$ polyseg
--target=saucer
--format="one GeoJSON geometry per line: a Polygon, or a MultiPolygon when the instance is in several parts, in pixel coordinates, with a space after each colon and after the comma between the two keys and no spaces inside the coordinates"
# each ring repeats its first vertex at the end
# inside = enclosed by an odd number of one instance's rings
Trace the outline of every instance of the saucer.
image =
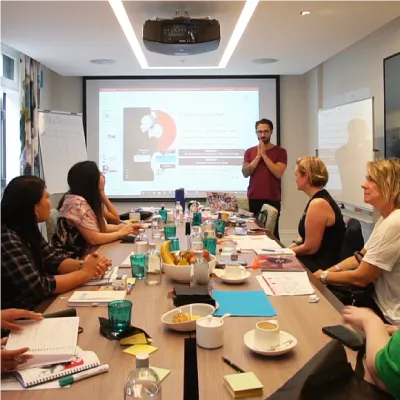
{"type": "Polygon", "coordinates": [[[283,344],[278,345],[275,350],[265,350],[259,349],[254,347],[254,339],[255,329],[247,332],[244,336],[244,342],[246,346],[252,351],[258,354],[268,356],[277,356],[285,354],[292,350],[297,344],[297,339],[290,334],[284,331],[280,331],[280,342],[283,344]]]}
{"type": "Polygon", "coordinates": [[[251,275],[252,274],[248,271],[245,271],[244,275],[240,277],[226,277],[225,275],[225,271],[223,270],[214,270],[214,274],[225,283],[234,284],[239,284],[245,282],[251,275]]]}

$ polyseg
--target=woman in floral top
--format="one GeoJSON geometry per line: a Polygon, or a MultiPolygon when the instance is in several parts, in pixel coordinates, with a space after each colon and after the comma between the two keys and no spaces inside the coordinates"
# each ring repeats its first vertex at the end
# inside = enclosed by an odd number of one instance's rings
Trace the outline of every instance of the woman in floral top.
{"type": "Polygon", "coordinates": [[[104,177],[100,172],[95,162],[89,161],[85,161],[75,164],[69,171],[67,180],[70,189],[64,196],[60,202],[59,207],[59,212],[56,231],[52,239],[52,244],[54,248],[61,249],[73,258],[78,258],[91,251],[92,247],[116,241],[120,239],[124,236],[133,233],[140,226],[131,224],[125,225],[111,225],[106,222],[104,216],[104,207],[101,195],[101,190],[104,186],[104,177]]]}

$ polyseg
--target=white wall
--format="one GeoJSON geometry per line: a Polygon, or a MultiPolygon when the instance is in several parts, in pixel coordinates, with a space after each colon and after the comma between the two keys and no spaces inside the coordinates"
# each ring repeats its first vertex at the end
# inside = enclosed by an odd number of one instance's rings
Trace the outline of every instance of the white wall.
{"type": "Polygon", "coordinates": [[[288,156],[288,167],[283,177],[282,200],[282,208],[280,224],[280,235],[283,242],[287,244],[297,237],[297,228],[298,222],[304,210],[308,198],[303,192],[299,192],[295,183],[294,176],[294,169],[297,158],[308,154],[308,132],[307,115],[306,76],[282,76],[280,85],[281,93],[280,111],[281,115],[281,146],[287,150],[288,156]]]}
{"type": "Polygon", "coordinates": [[[383,59],[395,53],[400,51],[400,18],[396,18],[388,24],[328,60],[306,74],[306,85],[308,110],[309,144],[309,149],[317,149],[317,108],[324,108],[373,96],[375,108],[375,148],[380,150],[380,157],[384,156],[384,111],[383,88],[383,59]]]}
{"type": "Polygon", "coordinates": [[[71,112],[82,113],[83,109],[82,104],[82,77],[72,77],[62,76],[49,69],[42,65],[43,75],[43,87],[40,93],[40,108],[48,110],[71,112]]]}

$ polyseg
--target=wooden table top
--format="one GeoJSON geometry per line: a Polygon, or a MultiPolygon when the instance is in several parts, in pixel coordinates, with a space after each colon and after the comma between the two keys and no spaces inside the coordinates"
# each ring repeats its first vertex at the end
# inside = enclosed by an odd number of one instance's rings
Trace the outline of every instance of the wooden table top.
{"type": "MultiPolygon", "coordinates": [[[[221,361],[223,355],[246,371],[253,371],[264,385],[264,394],[256,399],[262,399],[270,395],[281,386],[330,340],[320,329],[324,326],[342,323],[338,308],[341,304],[330,298],[330,293],[312,277],[311,281],[320,299],[319,303],[310,304],[307,296],[285,296],[269,298],[278,314],[277,319],[282,330],[289,332],[296,337],[298,344],[289,354],[276,358],[270,358],[257,355],[249,351],[244,344],[243,335],[254,328],[257,322],[267,318],[255,317],[230,317],[225,320],[224,344],[222,348],[214,350],[197,349],[200,400],[232,399],[223,382],[223,375],[235,373],[233,369],[221,361]]],[[[108,400],[123,399],[124,382],[131,369],[135,367],[135,358],[122,352],[122,348],[117,341],[110,341],[100,335],[98,317],[107,317],[107,307],[77,307],[80,325],[85,330],[79,335],[78,345],[85,350],[92,350],[97,354],[102,364],[109,363],[110,369],[108,373],[78,382],[67,389],[2,392],[3,399],[10,400],[65,400],[83,396],[87,399],[101,399],[108,400]]],[[[150,287],[137,279],[131,294],[126,297],[133,302],[132,325],[142,328],[150,334],[158,351],[150,355],[150,365],[170,369],[172,373],[162,382],[162,399],[167,400],[183,399],[184,339],[190,336],[186,333],[180,333],[166,330],[162,325],[160,319],[163,314],[172,308],[172,301],[166,297],[174,285],[164,274],[161,285],[150,287]]],[[[132,244],[113,243],[101,247],[98,252],[113,259],[113,265],[119,265],[129,254],[133,248],[132,244]]],[[[250,269],[252,276],[242,285],[228,285],[212,277],[211,288],[227,290],[261,290],[255,277],[260,272],[250,269]]],[[[74,291],[56,297],[45,313],[54,312],[68,307],[68,298],[74,291]]],[[[183,229],[181,226],[178,230],[182,248],[186,245],[183,229]]],[[[247,259],[250,264],[254,256],[253,252],[240,255],[240,259],[247,259]]],[[[123,269],[126,273],[130,274],[130,269],[123,269]]]]}

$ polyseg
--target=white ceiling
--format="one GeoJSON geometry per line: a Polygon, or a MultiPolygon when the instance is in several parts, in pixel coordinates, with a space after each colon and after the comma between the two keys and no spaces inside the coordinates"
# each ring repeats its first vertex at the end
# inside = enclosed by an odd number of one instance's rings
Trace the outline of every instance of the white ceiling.
{"type": "MultiPolygon", "coordinates": [[[[260,1],[256,10],[227,67],[222,70],[142,70],[131,49],[108,2],[102,1],[1,1],[1,39],[3,43],[34,58],[61,75],[87,76],[92,75],[204,75],[226,74],[233,75],[270,74],[302,74],[369,34],[400,15],[399,1],[308,1],[260,1]],[[114,65],[93,65],[88,60],[101,58],[116,60],[114,65]],[[255,58],[277,58],[278,63],[263,65],[252,63],[255,58]],[[311,10],[311,16],[300,16],[301,10],[311,10]]],[[[241,1],[125,1],[124,5],[136,34],[141,42],[142,23],[153,17],[173,17],[177,8],[185,8],[193,18],[210,16],[221,21],[221,42],[218,50],[202,55],[182,57],[158,55],[147,51],[141,43],[146,58],[150,66],[200,66],[217,65],[221,57],[245,2],[241,1]]]]}

